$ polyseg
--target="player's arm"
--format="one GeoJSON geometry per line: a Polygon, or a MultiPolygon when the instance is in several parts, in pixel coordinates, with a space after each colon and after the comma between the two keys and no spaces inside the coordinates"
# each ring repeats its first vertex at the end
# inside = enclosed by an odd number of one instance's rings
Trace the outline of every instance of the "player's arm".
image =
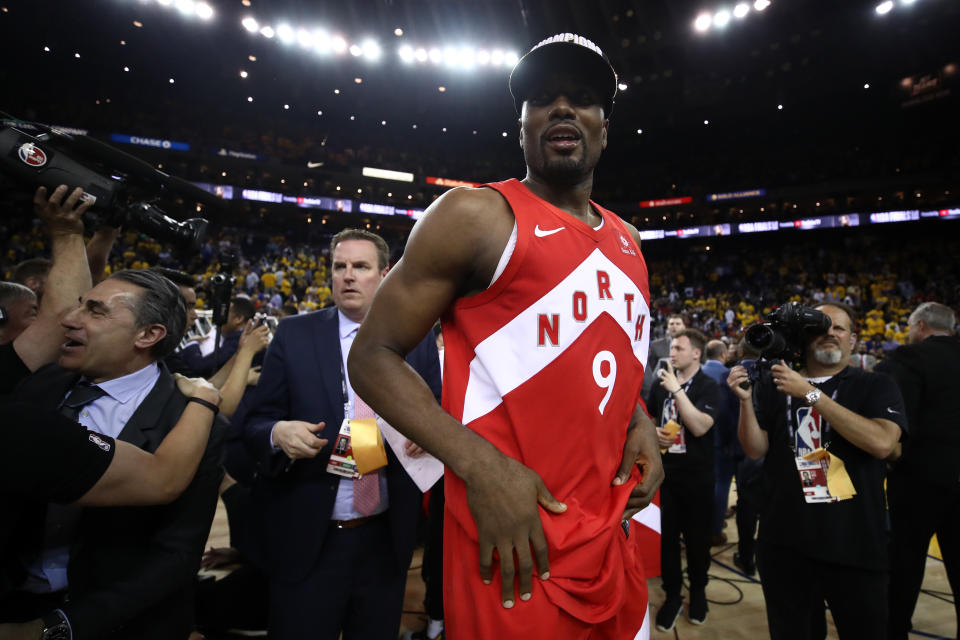
{"type": "MultiPolygon", "coordinates": [[[[97,483],[78,500],[79,504],[93,506],[168,504],[180,496],[192,480],[205,450],[215,415],[211,409],[196,402],[188,402],[178,422],[152,454],[126,442],[117,440],[115,453],[109,467],[97,483]]],[[[220,393],[209,383],[201,379],[189,379],[177,375],[178,386],[184,395],[196,397],[216,405],[220,403],[220,393]]]]}
{"type": "Polygon", "coordinates": [[[527,600],[532,592],[533,546],[537,569],[542,578],[548,577],[547,549],[537,505],[558,513],[566,509],[551,496],[538,475],[520,463],[500,453],[495,447],[442,410],[425,382],[403,358],[422,340],[438,318],[457,298],[486,289],[513,226],[513,218],[500,195],[491,189],[454,189],[434,203],[412,231],[403,258],[384,279],[351,349],[348,364],[352,386],[387,422],[446,464],[466,484],[468,503],[478,528],[481,576],[488,584],[491,580],[493,548],[498,550],[503,587],[502,602],[509,609],[515,602],[515,578],[519,581],[520,597],[527,600]],[[514,551],[520,561],[515,568],[514,551]]]}
{"type": "Polygon", "coordinates": [[[738,437],[746,455],[753,460],[757,460],[765,456],[769,446],[769,440],[768,433],[760,428],[754,408],[752,385],[745,389],[739,386],[749,380],[747,370],[739,365],[732,368],[727,380],[728,385],[739,400],[738,437]]]}
{"type": "Polygon", "coordinates": [[[629,478],[634,463],[640,468],[642,475],[641,482],[632,490],[623,515],[623,520],[629,520],[635,514],[650,504],[663,481],[664,474],[655,425],[648,415],[638,403],[629,426],[622,459],[618,472],[613,481],[614,486],[622,484],[629,478]]]}

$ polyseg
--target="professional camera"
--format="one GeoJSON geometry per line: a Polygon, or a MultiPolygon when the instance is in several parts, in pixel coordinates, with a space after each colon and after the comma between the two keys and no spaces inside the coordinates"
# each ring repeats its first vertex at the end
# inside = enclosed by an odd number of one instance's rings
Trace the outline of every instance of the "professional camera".
{"type": "Polygon", "coordinates": [[[831,323],[830,317],[820,311],[792,302],[784,305],[767,315],[766,322],[749,327],[744,337],[746,344],[760,353],[764,359],[775,361],[783,360],[792,365],[799,363],[802,357],[804,345],[810,337],[824,334],[829,330],[831,323]]]}
{"type": "Polygon", "coordinates": [[[183,249],[199,249],[208,224],[206,219],[194,218],[179,222],[167,216],[157,203],[163,198],[178,197],[216,207],[222,206],[221,200],[186,181],[169,175],[130,155],[84,135],[70,135],[51,127],[35,124],[30,126],[44,131],[36,137],[13,127],[0,127],[0,171],[33,190],[43,185],[51,192],[61,184],[84,189],[84,199],[93,198],[95,202],[88,211],[93,223],[111,226],[137,229],[162,242],[166,242],[183,249]]]}

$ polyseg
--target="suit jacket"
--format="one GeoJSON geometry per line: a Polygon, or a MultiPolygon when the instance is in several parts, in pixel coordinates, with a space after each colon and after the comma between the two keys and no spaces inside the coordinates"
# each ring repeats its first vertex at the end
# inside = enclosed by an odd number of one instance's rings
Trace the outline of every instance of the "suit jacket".
{"type": "Polygon", "coordinates": [[[714,437],[718,452],[726,456],[738,457],[744,455],[738,439],[737,433],[739,413],[739,401],[727,384],[730,369],[717,360],[708,360],[700,368],[719,385],[722,401],[716,419],[714,427],[714,437]]]}
{"type": "Polygon", "coordinates": [[[893,467],[895,473],[909,473],[919,479],[953,490],[960,490],[960,395],[956,391],[960,368],[960,336],[931,336],[920,342],[899,347],[875,367],[877,372],[891,375],[899,386],[907,412],[909,432],[903,435],[903,456],[893,467]]]}
{"type": "Polygon", "coordinates": [[[658,363],[661,359],[669,357],[672,338],[667,336],[651,342],[650,343],[648,355],[648,359],[644,373],[644,378],[642,388],[642,394],[645,399],[649,397],[650,391],[653,385],[658,379],[655,374],[658,363]]]}
{"type": "MultiPolygon", "coordinates": [[[[215,511],[222,472],[219,461],[225,423],[221,421],[214,427],[204,456],[193,480],[181,497],[169,505],[146,507],[85,508],[81,515],[68,566],[69,602],[63,607],[72,627],[74,640],[93,638],[152,638],[167,640],[188,637],[192,629],[193,585],[215,511]]],[[[150,452],[154,451],[179,418],[186,404],[186,398],[177,390],[174,379],[162,364],[161,373],[155,385],[117,437],[150,452]]],[[[18,390],[19,399],[57,406],[80,375],[49,364],[25,380],[18,390]]],[[[40,535],[33,538],[36,542],[43,541],[40,535]]]]}
{"type": "MultiPolygon", "coordinates": [[[[252,483],[249,541],[251,557],[274,581],[297,582],[306,577],[316,564],[332,514],[340,477],[327,472],[326,467],[344,416],[341,380],[341,356],[337,309],[332,307],[308,314],[290,317],[282,320],[265,356],[259,384],[245,396],[233,419],[226,452],[226,465],[230,474],[252,483]],[[271,447],[271,430],[277,421],[287,419],[326,423],[321,436],[329,442],[315,458],[298,460],[291,464],[284,453],[271,447]]],[[[399,570],[407,571],[412,554],[422,495],[387,444],[388,465],[385,470],[389,497],[388,521],[399,570]]],[[[440,392],[440,366],[435,342],[431,332],[407,357],[407,362],[421,375],[439,400],[440,392]]]]}
{"type": "Polygon", "coordinates": [[[176,354],[180,362],[184,366],[197,375],[204,377],[211,377],[237,352],[242,331],[237,331],[222,335],[222,342],[219,351],[213,351],[205,356],[201,354],[199,345],[193,343],[176,354]]]}

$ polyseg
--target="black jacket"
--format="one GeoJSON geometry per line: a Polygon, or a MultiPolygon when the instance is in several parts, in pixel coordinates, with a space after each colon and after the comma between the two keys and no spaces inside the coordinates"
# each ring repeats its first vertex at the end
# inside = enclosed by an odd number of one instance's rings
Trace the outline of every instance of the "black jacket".
{"type": "Polygon", "coordinates": [[[903,438],[903,456],[895,466],[896,472],[905,471],[916,477],[947,488],[960,489],[960,394],[957,381],[960,377],[960,338],[953,336],[931,336],[918,343],[899,347],[876,367],[876,371],[891,375],[899,387],[903,396],[910,428],[909,435],[903,438]]]}
{"type": "MultiPolygon", "coordinates": [[[[187,638],[192,628],[193,584],[217,505],[218,489],[223,474],[218,462],[224,425],[221,421],[213,430],[208,446],[194,479],[182,495],[170,505],[147,507],[85,508],[82,513],[68,564],[69,602],[62,608],[72,627],[74,640],[98,638],[171,640],[187,638]]],[[[176,423],[187,402],[162,364],[160,378],[117,437],[152,453],[176,423]]],[[[56,407],[79,375],[50,364],[26,379],[16,392],[19,400],[56,407]]],[[[44,505],[40,505],[40,519],[27,522],[17,534],[19,550],[34,548],[42,541],[42,517],[44,505]]]]}

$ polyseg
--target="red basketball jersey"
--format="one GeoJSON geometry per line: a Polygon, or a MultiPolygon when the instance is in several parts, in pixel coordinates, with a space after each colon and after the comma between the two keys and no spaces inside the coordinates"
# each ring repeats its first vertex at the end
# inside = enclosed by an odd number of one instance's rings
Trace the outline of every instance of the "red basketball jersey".
{"type": "MultiPolygon", "coordinates": [[[[457,301],[442,318],[445,349],[443,408],[505,453],[536,471],[554,496],[569,508],[560,516],[539,509],[549,547],[551,578],[535,582],[534,599],[543,598],[585,625],[604,625],[630,607],[637,631],[646,609],[645,583],[635,539],[627,539],[620,524],[626,502],[640,475],[636,468],[627,484],[617,487],[611,485],[620,464],[627,428],[639,399],[649,342],[649,297],[647,268],[638,246],[618,216],[594,204],[604,221],[597,230],[541,199],[516,179],[487,185],[501,193],[513,210],[517,228],[517,243],[503,273],[484,293],[457,301]]],[[[481,583],[476,571],[476,525],[467,506],[464,483],[448,470],[446,483],[445,596],[454,609],[451,630],[457,626],[455,601],[465,600],[462,615],[481,625],[483,615],[501,616],[498,587],[473,592],[472,582],[481,583]],[[491,594],[497,611],[484,611],[475,619],[471,611],[491,594]]],[[[511,611],[499,622],[514,627],[520,613],[511,611]]]]}

